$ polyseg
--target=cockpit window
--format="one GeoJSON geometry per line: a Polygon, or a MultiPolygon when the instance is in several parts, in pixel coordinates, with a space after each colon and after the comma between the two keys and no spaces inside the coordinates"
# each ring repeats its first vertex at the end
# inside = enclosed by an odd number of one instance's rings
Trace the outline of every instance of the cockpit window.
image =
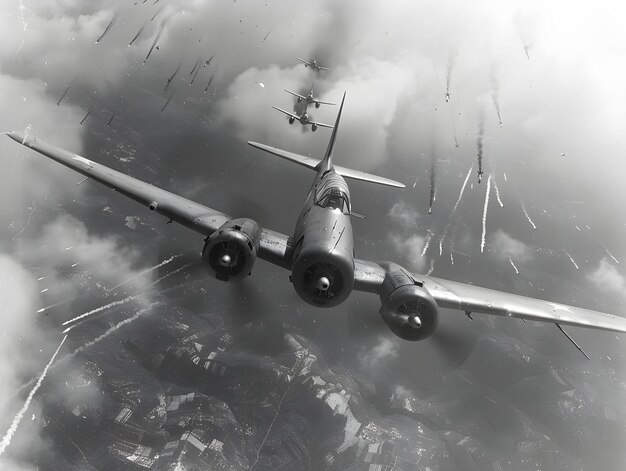
{"type": "Polygon", "coordinates": [[[349,209],[346,196],[343,192],[336,190],[331,190],[323,195],[316,204],[322,207],[327,208],[338,210],[345,214],[349,214],[349,209]]]}

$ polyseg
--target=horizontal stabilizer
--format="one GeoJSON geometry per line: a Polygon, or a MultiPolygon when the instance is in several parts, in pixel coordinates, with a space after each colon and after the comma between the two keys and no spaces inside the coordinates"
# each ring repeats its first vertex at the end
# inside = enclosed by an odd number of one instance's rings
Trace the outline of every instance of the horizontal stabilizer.
{"type": "Polygon", "coordinates": [[[315,170],[320,161],[317,159],[299,154],[283,150],[276,147],[263,144],[251,141],[248,141],[248,144],[252,146],[282,158],[288,160],[292,161],[298,164],[315,170]]]}
{"type": "MultiPolygon", "coordinates": [[[[251,141],[247,143],[252,146],[287,160],[292,161],[300,165],[316,170],[320,160],[314,158],[291,152],[275,147],[251,141]]],[[[374,183],[401,188],[405,188],[404,184],[393,180],[368,173],[338,166],[334,166],[336,173],[344,177],[374,183]]]]}
{"type": "Polygon", "coordinates": [[[344,167],[338,166],[334,166],[336,173],[346,178],[358,180],[389,186],[400,188],[405,188],[404,184],[390,179],[365,172],[351,169],[344,167]]]}

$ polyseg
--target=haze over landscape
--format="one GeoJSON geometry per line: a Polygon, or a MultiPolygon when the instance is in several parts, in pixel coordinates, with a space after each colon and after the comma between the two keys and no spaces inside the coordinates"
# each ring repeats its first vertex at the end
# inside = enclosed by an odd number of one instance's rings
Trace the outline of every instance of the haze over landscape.
{"type": "MultiPolygon", "coordinates": [[[[418,1],[264,2],[18,0],[6,4],[0,14],[0,129],[34,136],[231,215],[254,218],[264,227],[290,234],[314,174],[247,146],[253,140],[321,158],[331,131],[321,128],[314,133],[271,108],[300,109],[285,89],[306,93],[313,83],[320,98],[337,104],[347,92],[334,162],[404,182],[405,191],[350,181],[353,209],[368,219],[353,221],[357,258],[392,261],[416,272],[625,316],[626,248],[625,189],[626,39],[622,23],[626,8],[619,2],[579,5],[561,1],[459,2],[418,1]],[[334,70],[314,72],[295,57],[312,58],[334,70]]],[[[626,373],[622,334],[568,327],[567,331],[592,359],[587,361],[553,325],[475,315],[472,322],[461,312],[442,310],[439,329],[430,339],[411,344],[393,336],[380,317],[377,296],[355,292],[345,303],[325,311],[307,305],[296,296],[286,271],[259,260],[250,277],[237,286],[209,278],[199,264],[203,239],[111,191],[2,137],[0,143],[3,166],[0,188],[0,294],[3,300],[0,372],[1,463],[3,469],[366,469],[372,462],[382,469],[615,470],[625,463],[626,373]],[[64,322],[90,312],[89,319],[70,331],[36,391],[37,380],[64,338],[64,322]]],[[[333,123],[338,106],[309,108],[313,119],[333,123]]]]}

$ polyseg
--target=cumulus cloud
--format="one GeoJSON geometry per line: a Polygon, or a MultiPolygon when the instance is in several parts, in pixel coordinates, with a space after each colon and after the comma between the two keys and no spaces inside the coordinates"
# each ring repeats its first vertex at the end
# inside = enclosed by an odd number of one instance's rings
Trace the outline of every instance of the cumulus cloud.
{"type": "Polygon", "coordinates": [[[527,262],[533,259],[534,254],[532,249],[527,245],[508,234],[501,229],[499,229],[489,237],[489,249],[491,254],[501,261],[505,261],[512,260],[516,262],[527,262]]]}
{"type": "Polygon", "coordinates": [[[607,258],[603,258],[599,263],[597,268],[592,272],[587,275],[587,279],[592,282],[594,286],[606,293],[616,294],[620,296],[626,296],[626,278],[619,272],[615,266],[611,264],[607,258]]]}

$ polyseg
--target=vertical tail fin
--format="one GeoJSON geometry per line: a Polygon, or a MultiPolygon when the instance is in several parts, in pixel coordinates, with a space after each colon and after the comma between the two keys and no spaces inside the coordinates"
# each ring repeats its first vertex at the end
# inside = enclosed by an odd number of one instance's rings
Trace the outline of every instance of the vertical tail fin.
{"type": "Polygon", "coordinates": [[[317,168],[325,171],[333,168],[332,158],[333,150],[339,126],[341,116],[346,94],[346,92],[344,92],[340,107],[338,113],[332,132],[330,139],[325,155],[323,159],[317,168]]]}

